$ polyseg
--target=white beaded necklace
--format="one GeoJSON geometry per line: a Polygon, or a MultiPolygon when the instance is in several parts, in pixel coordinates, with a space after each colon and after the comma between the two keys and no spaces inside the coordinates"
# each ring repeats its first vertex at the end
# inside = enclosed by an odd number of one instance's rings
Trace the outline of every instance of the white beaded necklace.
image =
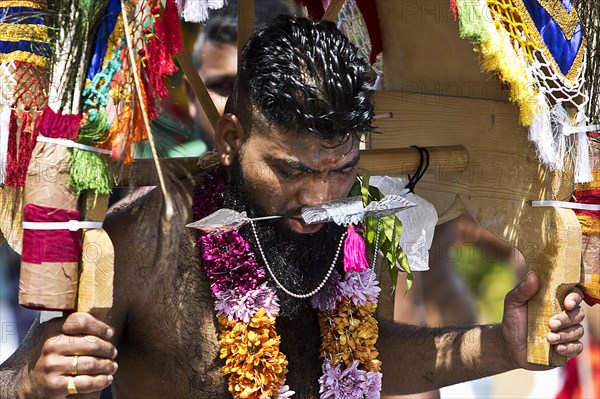
{"type": "MultiPolygon", "coordinates": [[[[298,294],[291,291],[284,286],[277,278],[273,272],[266,258],[253,221],[250,219],[250,224],[261,256],[270,275],[281,290],[292,297],[299,299],[306,299],[318,293],[324,286],[330,277],[335,267],[345,238],[347,234],[345,231],[341,237],[334,257],[330,267],[324,278],[315,289],[308,293],[304,294],[298,294]]],[[[371,273],[368,285],[372,280],[374,274],[375,263],[378,250],[378,244],[380,220],[379,219],[376,236],[376,243],[373,260],[371,267],[371,273]]],[[[359,273],[359,280],[361,285],[366,288],[361,279],[359,273]]]]}

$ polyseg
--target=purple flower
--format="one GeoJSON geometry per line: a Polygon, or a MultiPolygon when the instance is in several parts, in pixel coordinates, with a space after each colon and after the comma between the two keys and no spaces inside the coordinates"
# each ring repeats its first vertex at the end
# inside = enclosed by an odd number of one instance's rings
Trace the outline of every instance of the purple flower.
{"type": "Polygon", "coordinates": [[[287,385],[283,385],[280,390],[279,394],[277,397],[277,399],[285,399],[291,397],[295,394],[295,391],[290,390],[289,386],[287,385]]]}
{"type": "Polygon", "coordinates": [[[343,295],[340,285],[341,277],[335,270],[331,276],[331,277],[324,287],[311,298],[312,307],[321,311],[330,311],[336,308],[343,295]]]}
{"type": "Polygon", "coordinates": [[[321,399],[376,399],[380,398],[381,382],[382,373],[376,372],[369,372],[357,369],[359,362],[355,360],[352,365],[342,372],[339,366],[331,366],[328,360],[325,360],[323,367],[323,375],[319,378],[321,399]]]}
{"type": "Polygon", "coordinates": [[[257,289],[248,290],[243,293],[235,289],[224,291],[215,292],[215,309],[219,316],[227,316],[230,320],[234,319],[244,323],[248,323],[253,315],[261,308],[264,308],[269,316],[277,316],[279,309],[275,292],[264,283],[257,289]]]}
{"type": "Polygon", "coordinates": [[[257,263],[247,241],[237,231],[233,231],[220,235],[207,235],[201,236],[198,240],[202,257],[202,263],[211,284],[211,291],[214,293],[236,289],[244,294],[249,290],[255,290],[266,281],[265,271],[257,263]]]}
{"type": "Polygon", "coordinates": [[[374,274],[371,270],[366,270],[359,273],[347,273],[345,279],[339,283],[343,296],[347,297],[356,305],[364,305],[367,301],[376,303],[378,299],[379,293],[381,290],[378,284],[378,282],[374,274]]]}

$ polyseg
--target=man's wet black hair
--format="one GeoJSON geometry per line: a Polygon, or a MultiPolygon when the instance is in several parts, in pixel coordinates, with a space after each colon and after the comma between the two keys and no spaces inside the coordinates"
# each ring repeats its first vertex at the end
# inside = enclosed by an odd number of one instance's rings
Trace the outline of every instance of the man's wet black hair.
{"type": "Polygon", "coordinates": [[[267,27],[253,35],[243,50],[239,65],[237,78],[233,92],[224,111],[236,114],[248,133],[264,128],[300,134],[308,133],[331,142],[344,142],[350,137],[357,138],[370,131],[373,112],[371,97],[372,80],[368,64],[358,56],[355,46],[331,22],[311,20],[280,15],[267,27]]]}

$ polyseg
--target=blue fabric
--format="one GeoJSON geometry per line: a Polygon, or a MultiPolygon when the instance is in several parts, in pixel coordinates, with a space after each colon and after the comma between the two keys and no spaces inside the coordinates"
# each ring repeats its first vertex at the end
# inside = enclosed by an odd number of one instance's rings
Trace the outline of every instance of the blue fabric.
{"type": "Polygon", "coordinates": [[[94,76],[101,71],[103,62],[107,49],[109,36],[112,34],[118,18],[121,12],[121,4],[120,0],[110,0],[105,11],[96,33],[96,39],[87,76],[88,79],[93,80],[94,76]]]}
{"type": "MultiPolygon", "coordinates": [[[[568,40],[559,25],[541,5],[535,0],[523,0],[525,6],[546,46],[554,58],[560,69],[563,75],[567,75],[571,69],[581,46],[583,38],[581,24],[577,24],[576,28],[571,40],[568,40]]],[[[562,0],[563,5],[567,11],[571,9],[572,5],[570,0],[562,0]]]]}
{"type": "Polygon", "coordinates": [[[0,8],[0,23],[29,24],[34,24],[45,25],[45,14],[43,10],[33,8],[23,7],[9,7],[5,8],[0,8]]]}
{"type": "Polygon", "coordinates": [[[31,53],[40,56],[45,57],[49,57],[50,53],[50,49],[49,44],[36,42],[22,41],[16,42],[0,41],[0,54],[6,54],[11,53],[17,51],[22,51],[31,53]]]}

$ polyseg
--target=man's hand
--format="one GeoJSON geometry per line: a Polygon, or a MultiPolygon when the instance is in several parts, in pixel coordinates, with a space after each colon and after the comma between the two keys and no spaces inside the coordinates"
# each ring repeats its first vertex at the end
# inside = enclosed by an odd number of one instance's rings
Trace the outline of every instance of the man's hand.
{"type": "Polygon", "coordinates": [[[43,398],[63,398],[69,394],[69,379],[79,394],[100,391],[112,383],[113,375],[117,369],[117,364],[114,360],[117,354],[115,346],[108,341],[114,334],[114,330],[104,323],[85,313],[73,313],[67,317],[48,321],[44,326],[45,339],[43,345],[39,350],[39,357],[33,360],[23,374],[22,397],[43,398]]]}
{"type": "MultiPolygon", "coordinates": [[[[504,314],[502,324],[502,335],[507,347],[510,351],[513,360],[518,367],[536,370],[544,369],[543,367],[533,365],[527,362],[527,303],[539,289],[539,280],[534,273],[530,272],[520,284],[507,294],[505,299],[504,314]]],[[[584,312],[580,305],[583,299],[583,294],[579,288],[574,288],[566,297],[564,303],[564,311],[552,317],[549,321],[550,332],[547,338],[550,343],[555,346],[556,352],[567,357],[577,356],[582,351],[583,346],[580,340],[583,336],[584,330],[581,323],[584,318],[584,312]]]]}

